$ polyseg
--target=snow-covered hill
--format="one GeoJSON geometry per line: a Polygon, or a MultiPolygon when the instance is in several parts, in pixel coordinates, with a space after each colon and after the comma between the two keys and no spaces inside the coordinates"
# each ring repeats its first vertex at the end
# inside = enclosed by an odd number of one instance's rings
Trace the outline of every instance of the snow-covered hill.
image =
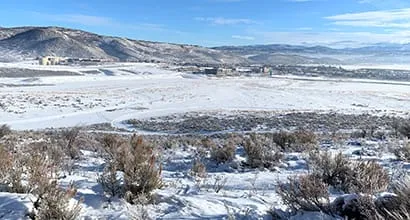
{"type": "Polygon", "coordinates": [[[65,57],[88,58],[92,57],[109,59],[119,61],[148,61],[172,63],[192,63],[215,64],[230,63],[228,64],[243,63],[247,63],[246,59],[229,53],[202,47],[189,45],[183,45],[135,40],[125,38],[104,36],[84,31],[57,27],[20,27],[16,28],[0,28],[0,58],[5,58],[18,60],[22,58],[30,58],[48,55],[55,55],[65,57]]]}

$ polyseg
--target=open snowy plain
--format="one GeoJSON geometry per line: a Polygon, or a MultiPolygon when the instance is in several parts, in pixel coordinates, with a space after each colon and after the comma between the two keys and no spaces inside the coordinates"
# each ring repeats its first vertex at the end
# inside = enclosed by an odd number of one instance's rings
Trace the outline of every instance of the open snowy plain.
{"type": "Polygon", "coordinates": [[[257,77],[225,78],[207,77],[162,70],[153,65],[147,64],[120,64],[110,66],[84,69],[74,68],[68,70],[85,74],[78,76],[67,76],[28,78],[2,78],[0,84],[0,124],[8,124],[14,129],[33,129],[53,127],[78,126],[99,123],[111,123],[115,126],[121,126],[121,121],[133,118],[142,118],[194,111],[264,110],[273,111],[317,111],[350,113],[391,114],[407,115],[410,108],[410,82],[397,82],[362,80],[309,78],[283,77],[257,77]],[[95,71],[95,74],[87,74],[86,71],[95,71]]]}
{"type": "MultiPolygon", "coordinates": [[[[343,79],[305,78],[288,76],[219,78],[188,74],[165,70],[154,64],[129,64],[119,63],[106,66],[76,67],[55,67],[67,71],[72,71],[80,74],[75,76],[61,76],[14,78],[0,78],[0,124],[8,124],[12,129],[22,130],[70,127],[106,123],[121,134],[131,134],[137,130],[124,122],[130,119],[142,120],[157,117],[194,112],[209,113],[264,112],[271,112],[279,114],[297,112],[307,112],[353,114],[368,114],[378,116],[392,116],[409,117],[410,103],[410,82],[399,82],[343,79]]],[[[273,170],[261,169],[237,168],[241,162],[247,160],[240,147],[237,151],[235,158],[231,164],[217,165],[205,160],[208,170],[207,177],[199,181],[189,174],[198,150],[192,145],[178,147],[162,152],[161,161],[163,168],[162,176],[166,185],[155,192],[155,203],[141,207],[151,219],[229,219],[233,217],[240,219],[271,219],[268,211],[274,208],[285,208],[275,191],[277,181],[286,181],[288,176],[306,172],[306,164],[303,153],[290,153],[285,155],[284,162],[273,170]]],[[[65,187],[72,181],[78,190],[77,200],[83,197],[81,216],[85,219],[128,219],[131,206],[119,199],[108,200],[97,180],[104,165],[104,161],[97,153],[87,150],[82,150],[83,155],[76,163],[74,171],[58,182],[65,187]]],[[[19,219],[32,208],[29,196],[24,194],[0,193],[0,219],[19,219]]],[[[344,143],[327,147],[334,152],[341,151],[350,157],[356,158],[352,151],[383,149],[387,142],[376,140],[361,140],[361,146],[344,143]]],[[[390,168],[401,164],[388,162],[395,156],[386,151],[383,155],[377,154],[369,154],[368,158],[377,159],[386,167],[390,168]]],[[[320,213],[299,213],[294,219],[333,219],[320,213]]],[[[1,64],[8,68],[23,67],[52,69],[53,67],[30,66],[30,64],[1,64]]]]}

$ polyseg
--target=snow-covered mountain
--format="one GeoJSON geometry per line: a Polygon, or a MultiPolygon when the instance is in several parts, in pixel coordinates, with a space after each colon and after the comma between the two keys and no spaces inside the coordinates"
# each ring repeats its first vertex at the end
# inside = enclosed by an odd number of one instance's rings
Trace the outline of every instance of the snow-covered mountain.
{"type": "Polygon", "coordinates": [[[247,63],[246,59],[226,52],[197,46],[143,41],[117,37],[104,36],[84,31],[57,27],[17,27],[15,28],[0,28],[0,57],[13,57],[17,59],[24,57],[35,57],[49,55],[54,55],[66,57],[75,57],[79,58],[90,57],[110,59],[118,61],[155,61],[173,63],[195,63],[214,64],[229,63],[233,64],[238,63],[247,63]]]}

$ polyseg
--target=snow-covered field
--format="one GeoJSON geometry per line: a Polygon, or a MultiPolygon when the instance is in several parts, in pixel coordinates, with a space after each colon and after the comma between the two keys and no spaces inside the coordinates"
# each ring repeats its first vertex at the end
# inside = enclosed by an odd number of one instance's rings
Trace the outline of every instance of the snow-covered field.
{"type": "MultiPolygon", "coordinates": [[[[376,115],[409,116],[410,104],[410,82],[394,82],[384,81],[287,77],[249,77],[219,78],[194,75],[164,70],[153,64],[113,64],[109,66],[87,67],[87,71],[99,69],[109,70],[98,74],[87,74],[79,67],[64,67],[64,70],[75,71],[84,74],[79,76],[40,77],[28,80],[28,78],[0,78],[0,124],[8,124],[13,129],[19,130],[79,126],[100,123],[108,123],[117,128],[128,129],[124,121],[130,119],[140,119],[194,111],[199,112],[270,111],[279,113],[305,111],[357,114],[367,113],[376,115]]],[[[269,219],[268,210],[284,207],[275,191],[275,184],[279,181],[285,181],[289,175],[306,172],[306,164],[301,153],[286,154],[284,163],[274,171],[250,169],[241,170],[226,166],[209,167],[208,177],[200,183],[189,175],[197,148],[189,147],[165,150],[161,159],[164,165],[162,173],[166,186],[155,193],[155,204],[144,207],[152,219],[228,219],[228,215],[241,219],[269,219]],[[217,192],[216,187],[220,181],[225,182],[221,191],[217,192]]],[[[84,150],[82,159],[76,162],[76,168],[73,173],[60,181],[63,186],[73,182],[78,189],[79,197],[84,197],[82,215],[83,219],[127,219],[128,206],[121,200],[115,200],[108,204],[101,186],[96,182],[105,162],[95,152],[84,150]]],[[[27,195],[0,193],[0,219],[18,219],[30,207],[30,201],[27,195]]],[[[344,144],[330,147],[331,151],[343,151],[346,155],[354,157],[352,152],[366,148],[375,151],[384,147],[388,142],[364,141],[361,147],[344,144]]],[[[368,157],[378,160],[387,167],[396,166],[388,162],[393,156],[386,152],[381,158],[378,154],[368,157]]],[[[300,214],[296,219],[327,219],[318,213],[313,214],[300,214]]],[[[233,163],[239,163],[246,159],[239,149],[233,163]]],[[[28,67],[33,64],[26,63],[22,66],[28,67]]],[[[38,66],[32,68],[55,68],[38,66]]]]}
{"type": "Polygon", "coordinates": [[[104,67],[112,72],[112,75],[100,74],[88,74],[81,76],[42,77],[29,80],[25,78],[2,78],[1,83],[9,86],[0,87],[0,124],[8,124],[15,129],[29,129],[83,125],[106,122],[111,123],[115,126],[120,126],[121,121],[132,118],[150,117],[191,111],[228,110],[309,111],[331,111],[349,113],[394,114],[407,115],[410,108],[410,83],[404,83],[357,80],[332,80],[297,78],[267,78],[263,77],[223,78],[212,78],[173,72],[159,69],[152,65],[146,64],[129,64],[125,66],[104,67]],[[27,86],[33,83],[37,86],[27,86]]]}

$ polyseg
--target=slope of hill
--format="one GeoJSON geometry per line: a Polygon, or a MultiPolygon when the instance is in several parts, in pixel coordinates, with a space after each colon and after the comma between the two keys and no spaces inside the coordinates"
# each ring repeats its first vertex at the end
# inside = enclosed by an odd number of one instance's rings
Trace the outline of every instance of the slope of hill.
{"type": "Polygon", "coordinates": [[[191,45],[187,45],[136,40],[125,38],[100,35],[84,31],[58,27],[26,27],[0,28],[0,62],[19,60],[48,55],[53,55],[65,57],[86,58],[94,57],[118,61],[143,61],[188,64],[249,64],[343,64],[382,63],[386,64],[397,63],[407,63],[410,58],[410,44],[379,44],[358,48],[335,49],[322,46],[301,46],[278,44],[242,46],[226,46],[210,48],[191,45]]]}
{"type": "Polygon", "coordinates": [[[230,53],[202,47],[189,45],[182,45],[133,40],[124,38],[104,36],[83,31],[57,27],[20,27],[16,28],[0,28],[0,57],[9,57],[16,56],[17,58],[24,57],[35,57],[49,55],[54,55],[66,57],[93,57],[109,59],[117,61],[153,61],[173,63],[202,63],[207,64],[234,63],[247,63],[246,59],[236,55],[231,55],[230,53]]]}

